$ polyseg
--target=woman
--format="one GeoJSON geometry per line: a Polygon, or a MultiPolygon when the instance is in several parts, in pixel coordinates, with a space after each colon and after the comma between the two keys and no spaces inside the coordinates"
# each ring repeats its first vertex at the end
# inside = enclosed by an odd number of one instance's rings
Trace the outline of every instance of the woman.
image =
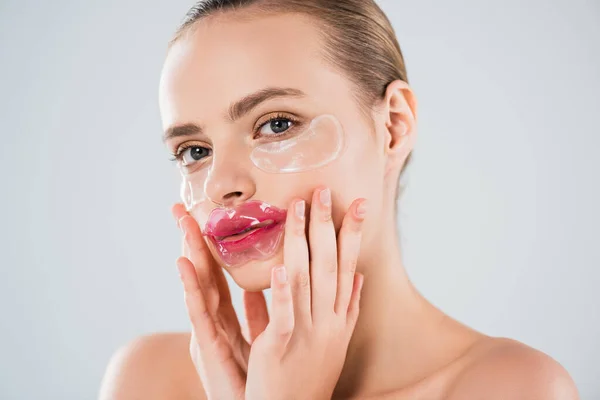
{"type": "Polygon", "coordinates": [[[160,105],[166,144],[183,172],[182,203],[173,206],[173,214],[184,235],[184,256],[177,260],[192,328],[191,334],[157,334],[141,338],[117,351],[108,368],[100,395],[105,399],[348,399],[352,398],[427,399],[576,399],[577,391],[567,372],[549,356],[513,340],[490,337],[469,328],[447,316],[424,299],[411,284],[403,268],[396,222],[399,177],[408,163],[416,138],[417,102],[408,82],[403,58],[392,27],[378,6],[372,0],[220,0],[205,0],[193,7],[170,45],[161,78],[160,105]],[[232,307],[223,268],[243,290],[247,322],[243,336],[232,307]],[[261,290],[272,287],[273,300],[270,316],[261,290]]]}

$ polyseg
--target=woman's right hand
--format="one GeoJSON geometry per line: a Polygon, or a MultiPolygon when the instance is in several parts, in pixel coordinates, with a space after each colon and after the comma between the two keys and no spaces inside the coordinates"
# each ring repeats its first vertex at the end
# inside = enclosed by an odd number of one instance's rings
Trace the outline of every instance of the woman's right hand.
{"type": "Polygon", "coordinates": [[[183,245],[184,256],[177,258],[177,264],[184,289],[185,302],[192,325],[192,333],[190,343],[190,354],[205,391],[208,399],[229,400],[244,399],[250,346],[252,342],[268,325],[268,312],[263,292],[244,292],[244,302],[248,323],[247,340],[242,333],[238,319],[233,307],[227,281],[221,268],[214,259],[207,246],[197,222],[186,210],[183,204],[177,203],[172,207],[172,212],[184,234],[183,245]]]}

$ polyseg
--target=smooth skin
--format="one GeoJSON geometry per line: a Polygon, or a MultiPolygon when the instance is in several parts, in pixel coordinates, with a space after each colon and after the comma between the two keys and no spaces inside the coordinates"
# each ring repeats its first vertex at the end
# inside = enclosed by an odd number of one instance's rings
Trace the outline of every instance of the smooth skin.
{"type": "MultiPolygon", "coordinates": [[[[572,379],[562,366],[546,354],[513,340],[486,336],[449,317],[426,300],[413,286],[405,271],[399,245],[395,207],[395,190],[401,169],[415,144],[417,133],[417,101],[411,86],[399,80],[390,83],[368,117],[358,107],[352,82],[323,59],[320,33],[309,17],[288,14],[254,15],[251,9],[216,15],[200,22],[194,32],[178,41],[169,51],[161,77],[159,98],[164,131],[173,125],[192,123],[202,125],[204,133],[170,139],[165,143],[172,153],[187,142],[206,146],[213,150],[213,172],[206,184],[206,195],[217,204],[233,206],[255,198],[288,210],[299,199],[306,201],[306,208],[315,208],[314,192],[329,187],[331,195],[331,221],[342,250],[337,249],[338,275],[330,263],[309,264],[310,278],[298,271],[306,267],[306,245],[311,259],[321,252],[333,253],[332,227],[318,221],[329,243],[314,243],[309,230],[306,244],[286,231],[284,242],[297,241],[296,246],[285,246],[270,260],[253,261],[238,269],[206,262],[204,258],[185,253],[179,260],[194,333],[166,333],[143,336],[121,347],[110,360],[101,388],[100,399],[212,399],[227,379],[232,395],[282,394],[281,399],[311,399],[330,394],[333,399],[520,399],[569,400],[578,398],[572,379]],[[319,170],[293,174],[270,174],[259,171],[244,157],[230,157],[257,140],[252,134],[275,112],[293,116],[301,126],[321,114],[334,114],[343,126],[348,145],[338,159],[319,170]],[[320,330],[315,341],[294,339],[306,336],[307,325],[297,324],[298,318],[308,319],[307,296],[295,299],[294,285],[310,289],[311,299],[331,303],[334,278],[348,270],[358,250],[355,271],[365,277],[360,294],[360,312],[347,346],[343,334],[330,350],[327,332],[338,332],[343,323],[320,330]],[[282,265],[286,268],[293,306],[294,329],[285,351],[290,360],[277,358],[260,291],[272,286],[273,292],[285,294],[286,289],[273,282],[273,268],[282,265]],[[231,122],[226,116],[232,103],[267,87],[292,87],[304,91],[303,97],[277,97],[258,103],[239,119],[231,122]],[[250,351],[238,334],[220,272],[224,269],[243,291],[248,324],[245,339],[250,351]],[[347,215],[361,198],[367,200],[368,210],[361,224],[360,246],[352,244],[340,235],[347,215]],[[211,361],[219,359],[217,353],[199,353],[194,343],[215,337],[216,333],[234,339],[229,342],[234,356],[229,365],[211,361]],[[220,300],[217,315],[224,315],[212,331],[217,296],[220,300]],[[282,381],[293,383],[294,395],[289,398],[282,381]],[[330,274],[329,289],[324,291],[324,277],[312,274],[330,274]],[[192,278],[192,265],[198,272],[197,284],[192,278]],[[315,353],[327,347],[327,358],[315,353]],[[209,316],[200,312],[204,308],[212,311],[209,316]],[[271,375],[275,365],[282,367],[271,375]]],[[[348,296],[354,301],[349,276],[339,280],[335,300],[348,296]]],[[[330,321],[344,317],[324,307],[310,307],[310,318],[327,311],[330,321]]],[[[183,219],[187,239],[194,246],[191,218],[183,219]]],[[[289,311],[271,315],[275,327],[290,317],[289,311]]],[[[313,226],[313,215],[307,213],[307,227],[313,226]]],[[[353,321],[349,311],[345,321],[353,321]]]]}

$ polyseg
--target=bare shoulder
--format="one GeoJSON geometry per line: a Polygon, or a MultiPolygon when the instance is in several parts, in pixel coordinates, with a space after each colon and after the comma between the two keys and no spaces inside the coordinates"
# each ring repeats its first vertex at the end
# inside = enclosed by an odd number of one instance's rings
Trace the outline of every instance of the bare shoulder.
{"type": "Polygon", "coordinates": [[[447,397],[448,400],[455,400],[469,398],[502,399],[510,398],[514,399],[575,400],[579,399],[576,387],[568,372],[556,361],[546,354],[517,341],[504,338],[490,338],[485,345],[475,350],[470,361],[455,378],[447,397]]]}
{"type": "Polygon", "coordinates": [[[142,399],[146,400],[172,398],[196,400],[202,400],[206,398],[200,380],[197,375],[189,354],[190,333],[157,333],[137,338],[117,349],[109,361],[100,389],[99,400],[142,399]]]}

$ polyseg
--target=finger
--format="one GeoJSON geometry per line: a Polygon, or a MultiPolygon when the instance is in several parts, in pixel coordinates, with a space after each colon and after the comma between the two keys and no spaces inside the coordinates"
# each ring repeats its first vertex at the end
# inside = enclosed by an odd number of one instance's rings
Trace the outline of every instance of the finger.
{"type": "Polygon", "coordinates": [[[214,344],[217,339],[217,332],[215,323],[206,305],[205,299],[195,273],[193,264],[186,257],[179,257],[176,262],[184,289],[184,296],[189,318],[192,324],[194,334],[200,342],[209,345],[214,344]]]}
{"type": "Polygon", "coordinates": [[[335,309],[336,314],[345,317],[347,313],[348,305],[351,297],[357,262],[360,250],[362,231],[362,227],[366,210],[366,199],[358,199],[353,202],[348,211],[344,217],[338,236],[337,244],[338,248],[338,273],[335,309]]]}
{"type": "Polygon", "coordinates": [[[327,188],[318,188],[313,195],[309,228],[309,242],[311,262],[310,274],[311,278],[312,310],[313,321],[328,321],[334,309],[337,286],[338,263],[335,228],[332,221],[331,210],[331,191],[327,188]]]}
{"type": "Polygon", "coordinates": [[[347,312],[346,322],[350,332],[353,332],[357,322],[359,314],[360,306],[360,300],[362,292],[364,281],[364,276],[360,273],[356,273],[353,282],[352,289],[352,293],[350,301],[347,312]]]}
{"type": "Polygon", "coordinates": [[[220,302],[219,289],[216,278],[215,273],[216,268],[213,268],[212,256],[201,233],[200,229],[194,218],[189,215],[184,215],[179,221],[182,230],[184,234],[184,240],[189,252],[189,258],[195,268],[199,284],[206,299],[208,309],[213,315],[216,314],[220,302]]]}
{"type": "Polygon", "coordinates": [[[189,214],[186,209],[183,203],[175,203],[171,208],[171,212],[176,222],[178,227],[179,227],[179,220],[183,217],[189,214]]]}
{"type": "Polygon", "coordinates": [[[189,259],[191,258],[190,250],[185,237],[183,235],[182,240],[182,255],[189,259]]]}
{"type": "Polygon", "coordinates": [[[246,371],[250,348],[248,343],[243,336],[237,315],[232,304],[229,286],[222,270],[210,252],[199,227],[195,219],[188,213],[183,204],[177,202],[172,208],[173,215],[184,234],[183,247],[186,254],[194,267],[198,283],[204,296],[206,307],[214,321],[224,330],[226,339],[229,346],[230,352],[244,372],[246,371]]]}
{"type": "MultiPolygon", "coordinates": [[[[191,217],[183,203],[176,203],[171,207],[171,212],[175,220],[178,227],[181,228],[180,221],[185,217],[191,217]]],[[[191,258],[189,246],[187,245],[185,236],[182,239],[182,249],[181,251],[182,255],[188,258],[191,258]]]]}
{"type": "MultiPolygon", "coordinates": [[[[177,227],[181,228],[180,225],[180,220],[186,216],[190,216],[185,207],[182,203],[176,203],[172,206],[171,211],[172,215],[175,220],[177,227]]],[[[190,259],[189,249],[186,243],[185,238],[183,238],[182,243],[181,254],[186,257],[190,259]]]]}
{"type": "MultiPolygon", "coordinates": [[[[212,272],[216,272],[216,283],[221,287],[226,281],[221,269],[216,262],[210,251],[202,234],[201,230],[193,216],[187,211],[183,203],[175,203],[171,210],[177,224],[185,234],[188,230],[190,233],[189,240],[184,240],[184,246],[187,246],[185,250],[191,254],[191,248],[195,250],[193,257],[205,260],[210,266],[209,270],[212,272]],[[188,221],[186,217],[190,217],[194,221],[188,221]]],[[[194,262],[194,258],[190,257],[189,258],[194,262]]]]}
{"type": "Polygon", "coordinates": [[[206,271],[199,271],[207,275],[211,273],[211,277],[203,276],[199,278],[207,278],[216,285],[217,290],[221,297],[221,303],[228,306],[232,303],[228,284],[225,276],[223,270],[214,258],[210,250],[199,226],[196,220],[188,213],[181,218],[179,222],[185,234],[190,234],[186,237],[186,241],[189,248],[191,261],[196,265],[196,262],[206,266],[206,271]]]}
{"type": "Polygon", "coordinates": [[[305,212],[306,204],[304,200],[300,199],[295,199],[289,206],[286,219],[284,241],[284,260],[289,277],[293,300],[294,314],[298,325],[309,326],[312,324],[311,308],[311,298],[310,275],[308,245],[306,236],[305,225],[305,212]]]}
{"type": "Polygon", "coordinates": [[[180,226],[184,233],[185,242],[190,255],[190,259],[195,267],[199,284],[204,295],[208,309],[214,319],[220,322],[227,335],[228,340],[240,365],[244,366],[249,347],[241,332],[241,327],[232,303],[229,286],[221,268],[213,258],[197,223],[193,217],[186,213],[179,220],[180,226]]]}
{"type": "Polygon", "coordinates": [[[248,328],[248,335],[247,340],[251,345],[255,338],[265,330],[269,322],[269,318],[267,306],[263,291],[254,292],[244,291],[243,294],[244,307],[248,328]]]}
{"type": "Polygon", "coordinates": [[[271,345],[276,352],[282,353],[285,349],[293,332],[295,324],[294,319],[294,310],[292,296],[291,287],[288,281],[286,268],[285,266],[273,267],[271,273],[272,303],[272,307],[271,318],[267,330],[270,336],[271,345]]]}

